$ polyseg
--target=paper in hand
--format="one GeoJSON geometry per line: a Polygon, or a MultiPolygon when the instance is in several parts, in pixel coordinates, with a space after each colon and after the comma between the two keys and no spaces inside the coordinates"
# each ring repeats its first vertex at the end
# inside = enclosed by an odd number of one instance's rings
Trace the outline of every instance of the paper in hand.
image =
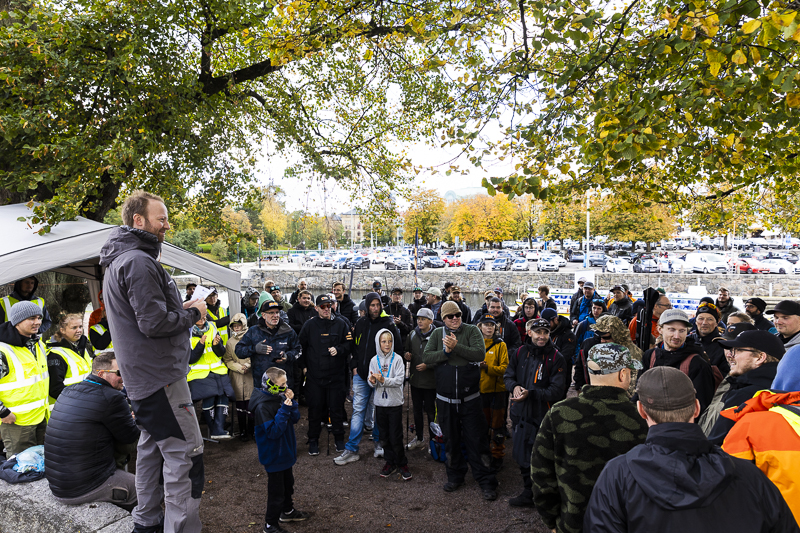
{"type": "Polygon", "coordinates": [[[208,296],[208,295],[212,293],[212,289],[201,285],[198,285],[195,289],[193,294],[190,300],[205,300],[208,296]]]}

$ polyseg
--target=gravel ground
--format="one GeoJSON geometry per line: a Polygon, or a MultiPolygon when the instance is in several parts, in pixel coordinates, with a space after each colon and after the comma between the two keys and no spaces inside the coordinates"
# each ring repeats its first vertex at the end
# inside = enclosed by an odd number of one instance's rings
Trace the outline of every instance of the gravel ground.
{"type": "MultiPolygon", "coordinates": [[[[387,479],[378,477],[384,460],[372,457],[373,441],[362,440],[359,461],[340,467],[332,462],[336,454],[332,437],[329,457],[325,448],[326,433],[323,428],[320,456],[308,456],[306,442],[307,410],[301,406],[301,421],[295,426],[298,443],[298,461],[294,467],[296,507],[313,515],[308,521],[287,524],[286,529],[292,532],[389,531],[439,532],[443,531],[476,532],[548,532],[535,510],[511,508],[507,502],[521,491],[522,485],[519,469],[510,457],[510,442],[508,442],[504,467],[499,474],[498,500],[486,502],[469,472],[464,486],[454,493],[445,493],[441,488],[446,479],[444,465],[431,459],[424,449],[408,452],[409,466],[414,479],[403,482],[398,473],[387,479]]],[[[243,443],[235,439],[224,443],[207,443],[204,456],[206,481],[200,516],[206,532],[260,532],[263,528],[267,494],[267,475],[259,463],[255,442],[243,443]]],[[[352,406],[347,402],[348,416],[352,406]]]]}

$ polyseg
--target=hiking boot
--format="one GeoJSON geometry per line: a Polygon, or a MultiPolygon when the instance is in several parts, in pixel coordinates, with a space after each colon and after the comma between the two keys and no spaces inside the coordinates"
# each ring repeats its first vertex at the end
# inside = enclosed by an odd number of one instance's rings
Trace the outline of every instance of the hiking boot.
{"type": "Polygon", "coordinates": [[[336,452],[340,453],[345,451],[345,444],[343,440],[339,439],[340,440],[335,440],[335,444],[336,452]]]}
{"type": "Polygon", "coordinates": [[[387,462],[382,469],[380,473],[380,477],[386,478],[388,477],[397,471],[397,469],[395,466],[391,465],[387,462]]]}
{"type": "Polygon", "coordinates": [[[496,490],[492,489],[484,489],[483,492],[483,496],[484,500],[491,501],[493,501],[497,499],[497,494],[496,490]]]}
{"type": "Polygon", "coordinates": [[[443,486],[443,490],[446,492],[453,492],[459,488],[463,483],[458,482],[454,482],[448,481],[443,486]]]}
{"type": "Polygon", "coordinates": [[[319,455],[320,451],[319,450],[319,445],[317,440],[310,440],[308,444],[308,454],[311,456],[315,456],[319,455]]]}
{"type": "Polygon", "coordinates": [[[285,529],[280,526],[280,524],[275,523],[277,524],[271,525],[268,524],[264,526],[263,533],[290,533],[285,529]]]}
{"type": "Polygon", "coordinates": [[[533,507],[534,505],[532,498],[532,490],[524,490],[521,494],[509,500],[509,505],[515,507],[533,507]]]}
{"type": "Polygon", "coordinates": [[[302,521],[306,520],[311,516],[310,513],[305,512],[294,509],[288,513],[281,513],[280,518],[279,517],[280,522],[291,522],[302,521]]]}
{"type": "Polygon", "coordinates": [[[417,437],[415,437],[407,444],[406,449],[411,450],[421,448],[425,446],[425,444],[423,440],[417,437]]]}
{"type": "Polygon", "coordinates": [[[490,469],[495,473],[497,473],[502,469],[503,465],[503,458],[501,457],[492,457],[490,465],[490,469]]]}
{"type": "Polygon", "coordinates": [[[358,461],[360,458],[357,452],[355,452],[345,449],[343,453],[339,456],[334,459],[335,464],[341,466],[353,462],[358,461]]]}
{"type": "Polygon", "coordinates": [[[400,467],[400,471],[403,481],[407,481],[412,479],[412,475],[407,465],[406,466],[400,467]]]}
{"type": "Polygon", "coordinates": [[[376,458],[383,458],[384,456],[384,449],[378,444],[376,444],[373,456],[376,458]]]}

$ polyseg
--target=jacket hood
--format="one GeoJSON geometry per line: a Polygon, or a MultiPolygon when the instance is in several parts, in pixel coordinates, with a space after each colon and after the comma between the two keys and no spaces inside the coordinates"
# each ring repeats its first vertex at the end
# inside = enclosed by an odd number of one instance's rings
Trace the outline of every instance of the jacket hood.
{"type": "Polygon", "coordinates": [[[794,335],[788,339],[784,339],[784,337],[780,335],[779,336],[784,342],[784,347],[788,353],[789,348],[794,347],[792,346],[800,345],[800,331],[794,335]]]}
{"type": "Polygon", "coordinates": [[[633,478],[650,500],[663,509],[673,511],[708,507],[727,487],[727,482],[733,477],[735,467],[731,457],[709,442],[698,425],[690,423],[664,423],[650,427],[646,443],[635,447],[625,456],[633,478]]]}
{"type": "Polygon", "coordinates": [[[767,411],[777,405],[800,404],[800,391],[786,392],[773,392],[768,390],[764,390],[758,392],[754,397],[748,400],[743,404],[737,407],[723,410],[720,415],[732,420],[737,421],[746,415],[752,412],[767,411]]]}
{"type": "Polygon", "coordinates": [[[256,310],[257,313],[261,308],[261,307],[265,301],[274,301],[274,299],[269,292],[265,291],[264,291],[260,294],[256,310]]]}
{"type": "Polygon", "coordinates": [[[570,321],[567,317],[561,316],[559,314],[557,326],[551,332],[551,337],[555,335],[559,335],[564,332],[564,330],[570,329],[571,331],[572,327],[570,321]]]}
{"type": "Polygon", "coordinates": [[[249,409],[252,413],[256,411],[258,405],[263,404],[276,403],[280,404],[284,399],[279,395],[274,395],[264,391],[260,388],[256,387],[253,391],[250,402],[249,409]]]}
{"type": "Polygon", "coordinates": [[[30,339],[23,337],[11,323],[8,321],[0,324],[0,342],[8,344],[12,346],[23,347],[27,345],[33,341],[38,340],[38,336],[35,336],[30,339]]]}
{"type": "Polygon", "coordinates": [[[366,317],[372,322],[378,320],[383,317],[387,316],[383,307],[381,297],[378,293],[374,292],[370,292],[365,296],[364,301],[367,311],[366,317]],[[373,301],[377,300],[381,305],[381,312],[378,318],[374,320],[370,318],[369,313],[369,307],[373,301]]]}
{"type": "Polygon", "coordinates": [[[379,330],[375,337],[376,354],[381,354],[383,353],[380,347],[380,336],[385,332],[389,333],[392,339],[392,346],[391,351],[394,352],[394,337],[390,331],[385,328],[381,328],[383,329],[379,330]]]}
{"type": "Polygon", "coordinates": [[[20,301],[31,300],[35,297],[37,289],[39,285],[39,281],[37,277],[33,276],[26,276],[26,277],[15,282],[13,289],[12,296],[20,301]],[[34,279],[34,287],[32,291],[28,296],[24,297],[21,294],[21,284],[24,279],[28,279],[30,278],[34,279]]]}
{"type": "Polygon", "coordinates": [[[108,239],[101,249],[100,254],[100,264],[104,267],[109,267],[116,257],[125,252],[136,249],[141,250],[150,255],[156,260],[161,252],[161,244],[156,236],[148,232],[126,226],[121,226],[112,230],[108,239]]]}
{"type": "Polygon", "coordinates": [[[242,313],[236,313],[231,319],[228,330],[229,332],[229,338],[234,338],[238,339],[242,338],[248,329],[247,321],[247,317],[242,313]],[[243,325],[243,329],[238,332],[234,332],[232,325],[237,322],[243,325]]]}

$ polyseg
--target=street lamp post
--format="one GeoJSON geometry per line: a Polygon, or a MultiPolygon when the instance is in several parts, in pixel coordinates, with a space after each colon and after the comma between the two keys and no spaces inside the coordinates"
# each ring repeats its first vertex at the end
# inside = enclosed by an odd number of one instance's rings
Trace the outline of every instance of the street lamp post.
{"type": "Polygon", "coordinates": [[[591,191],[587,189],[586,198],[586,238],[585,243],[584,264],[584,268],[588,268],[588,254],[589,250],[590,228],[590,199],[591,191]]]}

